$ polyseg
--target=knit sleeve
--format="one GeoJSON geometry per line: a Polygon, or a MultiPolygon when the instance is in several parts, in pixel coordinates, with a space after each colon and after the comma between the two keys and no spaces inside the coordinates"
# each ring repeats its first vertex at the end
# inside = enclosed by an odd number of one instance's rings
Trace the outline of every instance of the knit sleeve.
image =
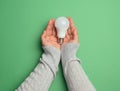
{"type": "Polygon", "coordinates": [[[63,46],[62,47],[61,53],[62,57],[61,55],[63,70],[64,70],[64,74],[67,84],[69,91],[96,91],[96,90],[91,82],[84,71],[80,63],[80,60],[76,57],[76,53],[79,46],[79,44],[75,43],[70,43],[68,44],[67,44],[63,46]]]}
{"type": "Polygon", "coordinates": [[[50,85],[54,79],[58,68],[58,66],[60,59],[60,51],[57,49],[51,46],[44,46],[43,48],[44,50],[44,54],[43,52],[42,58],[40,58],[41,61],[40,62],[36,67],[34,70],[25,80],[15,91],[48,91],[48,90],[50,86],[50,85]]]}

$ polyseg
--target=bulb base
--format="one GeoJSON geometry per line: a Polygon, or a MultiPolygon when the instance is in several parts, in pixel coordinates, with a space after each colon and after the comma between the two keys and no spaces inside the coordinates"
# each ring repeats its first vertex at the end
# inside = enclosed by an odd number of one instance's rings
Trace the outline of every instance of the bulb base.
{"type": "Polygon", "coordinates": [[[58,43],[59,41],[60,46],[63,42],[65,40],[63,38],[59,38],[58,43]]]}

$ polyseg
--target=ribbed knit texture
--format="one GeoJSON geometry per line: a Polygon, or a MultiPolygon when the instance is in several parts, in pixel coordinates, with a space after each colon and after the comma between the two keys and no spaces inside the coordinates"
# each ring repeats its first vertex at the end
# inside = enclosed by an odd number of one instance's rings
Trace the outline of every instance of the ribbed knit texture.
{"type": "MultiPolygon", "coordinates": [[[[58,66],[60,59],[60,51],[54,47],[50,46],[45,46],[44,48],[43,46],[44,52],[42,56],[41,61],[38,65],[37,65],[35,69],[27,78],[21,85],[16,91],[48,91],[49,88],[52,82],[55,77],[58,67],[58,66]]],[[[63,45],[61,49],[61,54],[62,64],[64,72],[64,74],[67,84],[69,91],[96,91],[94,87],[83,70],[78,58],[76,57],[76,53],[79,46],[79,44],[73,43],[70,43],[63,45]]]]}
{"type": "Polygon", "coordinates": [[[96,91],[96,90],[90,81],[82,68],[78,58],[76,57],[76,53],[79,46],[79,44],[75,43],[69,43],[64,45],[63,45],[61,49],[61,54],[62,64],[64,72],[64,74],[67,84],[69,91],[96,91]]]}
{"type": "Polygon", "coordinates": [[[18,91],[48,91],[49,87],[51,84],[56,74],[58,67],[58,66],[60,59],[60,50],[54,47],[50,46],[45,46],[43,47],[44,51],[44,52],[42,56],[41,61],[36,67],[35,69],[27,78],[21,85],[22,86],[18,87],[19,88],[15,90],[18,91]]]}

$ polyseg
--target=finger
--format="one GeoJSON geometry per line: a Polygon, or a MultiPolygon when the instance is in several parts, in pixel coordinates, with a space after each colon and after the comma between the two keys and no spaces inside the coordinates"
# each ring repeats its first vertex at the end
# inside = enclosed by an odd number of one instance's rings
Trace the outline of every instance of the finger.
{"type": "Polygon", "coordinates": [[[65,36],[64,41],[65,42],[69,41],[68,40],[65,36]]]}
{"type": "Polygon", "coordinates": [[[54,26],[53,31],[53,36],[57,36],[57,32],[54,26]]]}
{"type": "Polygon", "coordinates": [[[66,31],[65,37],[67,37],[67,35],[69,35],[68,31],[66,31]]]}
{"type": "Polygon", "coordinates": [[[46,30],[52,29],[51,28],[50,23],[51,25],[51,19],[50,19],[46,28],[46,30]]]}
{"type": "Polygon", "coordinates": [[[78,40],[78,34],[77,29],[74,29],[73,34],[73,38],[74,40],[78,40]]]}
{"type": "Polygon", "coordinates": [[[52,34],[53,26],[53,20],[51,19],[48,24],[47,28],[46,29],[48,35],[51,35],[52,34]]]}
{"type": "Polygon", "coordinates": [[[66,37],[69,41],[70,40],[70,36],[68,35],[66,35],[66,37]]]}
{"type": "Polygon", "coordinates": [[[52,19],[52,33],[51,31],[52,34],[50,35],[53,35],[55,30],[55,26],[54,22],[55,24],[55,19],[52,19]]]}
{"type": "Polygon", "coordinates": [[[57,36],[57,32],[55,26],[55,20],[53,20],[53,33],[52,31],[53,35],[53,36],[57,36]]]}
{"type": "Polygon", "coordinates": [[[68,17],[68,18],[70,25],[69,30],[70,28],[69,34],[73,34],[73,31],[75,27],[74,28],[74,24],[72,18],[68,17]]]}
{"type": "Polygon", "coordinates": [[[68,17],[68,18],[70,25],[70,29],[74,30],[73,29],[75,28],[73,20],[71,17],[68,17]]]}
{"type": "Polygon", "coordinates": [[[46,31],[44,31],[42,35],[43,38],[46,34],[46,31]]]}
{"type": "Polygon", "coordinates": [[[67,31],[70,36],[72,32],[70,28],[69,27],[67,31]]]}
{"type": "Polygon", "coordinates": [[[73,35],[70,35],[70,39],[73,40],[73,35]]]}
{"type": "Polygon", "coordinates": [[[45,39],[46,35],[46,31],[44,31],[41,37],[43,41],[45,39]]]}

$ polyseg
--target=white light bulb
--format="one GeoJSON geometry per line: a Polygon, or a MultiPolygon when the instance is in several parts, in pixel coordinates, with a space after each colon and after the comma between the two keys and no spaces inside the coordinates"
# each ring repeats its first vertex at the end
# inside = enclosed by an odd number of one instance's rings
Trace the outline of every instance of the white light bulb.
{"type": "Polygon", "coordinates": [[[57,18],[55,22],[55,26],[57,30],[57,35],[59,39],[59,43],[62,44],[64,38],[68,28],[69,28],[69,22],[67,18],[65,17],[60,17],[58,18],[57,18]]]}

